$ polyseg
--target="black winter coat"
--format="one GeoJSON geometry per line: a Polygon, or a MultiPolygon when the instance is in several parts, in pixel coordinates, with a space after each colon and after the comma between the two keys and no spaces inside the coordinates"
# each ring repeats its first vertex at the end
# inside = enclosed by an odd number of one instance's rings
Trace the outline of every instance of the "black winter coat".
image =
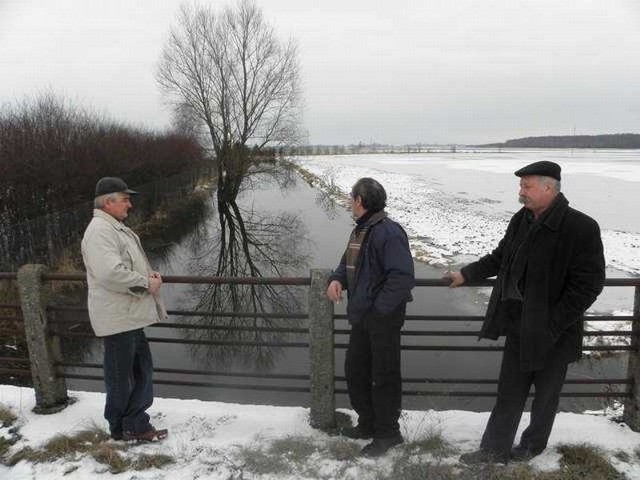
{"type": "MultiPolygon", "coordinates": [[[[561,349],[568,362],[577,360],[582,355],[583,315],[602,290],[605,277],[605,263],[599,225],[592,218],[568,206],[568,200],[560,193],[532,239],[526,264],[521,324],[521,366],[524,371],[533,371],[543,369],[548,352],[555,347],[561,349]]],[[[479,338],[496,339],[507,332],[509,318],[501,298],[510,267],[509,260],[515,246],[514,238],[527,213],[527,209],[523,208],[512,217],[504,237],[493,252],[461,270],[466,282],[473,282],[497,275],[497,282],[492,292],[479,338]]]]}
{"type": "MultiPolygon", "coordinates": [[[[414,273],[414,266],[406,234],[400,225],[388,218],[384,219],[371,227],[362,245],[356,268],[356,287],[348,291],[347,317],[351,324],[363,322],[365,317],[379,319],[384,317],[395,318],[399,315],[404,321],[404,308],[407,302],[412,300],[411,291],[415,284],[414,273]]],[[[344,254],[340,263],[330,277],[329,281],[338,280],[345,290],[347,284],[346,265],[346,257],[344,254]]]]}

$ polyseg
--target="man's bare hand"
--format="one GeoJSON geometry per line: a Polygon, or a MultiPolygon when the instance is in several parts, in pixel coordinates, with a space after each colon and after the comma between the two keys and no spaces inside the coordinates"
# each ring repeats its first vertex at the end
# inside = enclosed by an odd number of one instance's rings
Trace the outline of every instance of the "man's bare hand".
{"type": "Polygon", "coordinates": [[[342,284],[337,280],[333,280],[328,286],[326,294],[330,301],[337,303],[342,299],[342,284]]]}
{"type": "Polygon", "coordinates": [[[443,278],[447,278],[451,280],[451,282],[449,286],[449,288],[455,288],[465,283],[465,279],[461,272],[457,271],[453,271],[455,272],[448,272],[444,274],[443,278]]]}
{"type": "Polygon", "coordinates": [[[148,289],[151,294],[155,296],[159,291],[162,285],[162,280],[161,275],[157,272],[152,272],[150,276],[149,277],[149,287],[148,289]]]}

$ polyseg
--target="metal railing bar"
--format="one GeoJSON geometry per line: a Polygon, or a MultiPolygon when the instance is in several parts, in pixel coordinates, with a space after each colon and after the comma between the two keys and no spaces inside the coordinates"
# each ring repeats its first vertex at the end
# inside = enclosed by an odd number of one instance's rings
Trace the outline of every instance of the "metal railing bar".
{"type": "MultiPolygon", "coordinates": [[[[171,284],[183,283],[192,284],[234,284],[257,285],[294,285],[306,286],[310,285],[310,277],[226,277],[204,276],[184,276],[168,275],[162,277],[164,283],[171,284]]],[[[50,273],[42,276],[43,280],[48,281],[86,281],[86,273],[50,273]]],[[[7,278],[17,278],[17,274],[13,273],[11,277],[7,278]]],[[[0,279],[4,278],[2,273],[0,273],[0,279]]]]}
{"type": "MultiPolygon", "coordinates": [[[[308,342],[259,342],[237,341],[200,340],[194,339],[158,338],[160,337],[147,337],[148,342],[202,345],[229,346],[240,346],[263,347],[279,347],[302,348],[308,348],[309,344],[308,342]]],[[[98,339],[93,334],[70,332],[65,332],[65,337],[88,338],[98,339]]]]}
{"type": "MultiPolygon", "coordinates": [[[[438,321],[445,322],[454,321],[467,322],[465,321],[479,322],[483,321],[485,317],[482,315],[471,315],[467,316],[463,315],[406,315],[405,320],[408,321],[438,321]]],[[[605,316],[585,316],[583,320],[591,322],[616,321],[631,321],[635,318],[630,315],[609,315],[605,316]]],[[[334,319],[341,320],[347,320],[347,316],[344,314],[334,314],[334,319]]]]}
{"type": "MultiPolygon", "coordinates": [[[[149,325],[147,328],[172,328],[178,330],[188,330],[239,331],[271,332],[278,333],[284,333],[309,334],[308,328],[276,327],[263,327],[241,326],[204,325],[196,325],[180,323],[169,323],[163,322],[149,325]]],[[[91,327],[90,322],[70,319],[59,319],[55,320],[51,319],[48,323],[53,324],[58,324],[63,325],[70,324],[91,327]]]]}
{"type": "Polygon", "coordinates": [[[31,376],[31,370],[29,369],[16,369],[4,368],[0,368],[0,374],[8,374],[22,376],[31,376]]]}
{"type": "MultiPolygon", "coordinates": [[[[184,276],[168,275],[162,277],[165,283],[219,284],[227,283],[240,284],[260,284],[283,285],[310,285],[310,277],[226,277],[204,276],[184,276]]],[[[48,281],[86,281],[86,272],[79,272],[77,273],[50,273],[43,275],[43,280],[48,281]]],[[[606,278],[604,286],[616,286],[629,287],[640,286],[640,279],[636,278],[606,278]]],[[[448,279],[426,279],[416,279],[416,286],[439,287],[448,287],[450,282],[448,279]]],[[[495,285],[496,279],[491,279],[475,282],[469,282],[465,283],[465,287],[486,287],[495,285]]],[[[0,272],[0,280],[3,279],[13,280],[17,279],[17,272],[0,272]]]]}
{"type": "MultiPolygon", "coordinates": [[[[464,336],[477,337],[480,332],[478,331],[442,331],[438,330],[434,331],[424,331],[402,330],[401,334],[404,336],[464,336]]],[[[640,335],[640,332],[635,333],[629,330],[619,330],[605,331],[607,330],[597,331],[585,331],[583,336],[635,336],[640,335]]],[[[334,334],[346,335],[350,333],[350,330],[344,329],[334,329],[334,334]]]]}
{"type": "MultiPolygon", "coordinates": [[[[495,346],[463,346],[433,345],[426,346],[418,345],[402,345],[400,350],[415,351],[503,351],[505,347],[495,346]]],[[[585,346],[581,349],[584,351],[632,351],[634,347],[626,345],[608,345],[606,346],[585,346]]],[[[333,346],[337,349],[346,349],[349,344],[341,343],[337,343],[333,346]]]]}
{"type": "MultiPolygon", "coordinates": [[[[197,311],[167,310],[168,315],[181,316],[216,317],[254,318],[296,319],[308,319],[308,313],[302,312],[281,313],[275,312],[262,313],[250,312],[219,312],[197,311]]],[[[87,312],[88,310],[86,306],[48,306],[47,311],[74,311],[87,312]]]]}
{"type": "MultiPolygon", "coordinates": [[[[461,378],[407,378],[403,377],[401,382],[406,383],[439,384],[497,384],[499,379],[483,379],[461,378]]],[[[563,383],[575,385],[596,385],[600,384],[613,385],[626,385],[633,384],[632,380],[624,378],[604,378],[602,379],[565,379],[567,380],[563,383]]],[[[334,380],[340,382],[346,382],[346,377],[342,376],[334,376],[334,380]]]]}
{"type": "MultiPolygon", "coordinates": [[[[402,394],[405,396],[424,396],[457,397],[496,397],[498,392],[492,392],[482,391],[478,392],[470,391],[450,391],[446,390],[442,391],[437,391],[403,390],[402,394]]],[[[560,397],[579,398],[631,398],[631,393],[625,392],[561,392],[560,397]]],[[[336,389],[335,394],[346,394],[348,393],[346,389],[336,389]]],[[[535,395],[531,393],[527,396],[532,399],[535,395]]]]}
{"type": "Polygon", "coordinates": [[[7,363],[11,362],[20,363],[27,363],[27,365],[30,361],[30,359],[26,357],[0,357],[0,363],[7,363]]]}
{"type": "Polygon", "coordinates": [[[3,309],[8,309],[21,310],[21,306],[17,304],[0,304],[0,308],[3,309]]]}
{"type": "MultiPolygon", "coordinates": [[[[215,388],[219,388],[245,390],[272,391],[289,392],[309,393],[310,389],[307,387],[283,386],[256,385],[227,383],[209,382],[197,382],[170,380],[154,379],[152,384],[161,385],[187,386],[215,388]]],[[[83,375],[69,374],[65,373],[58,376],[67,379],[95,380],[104,381],[104,376],[83,375]]]]}
{"type": "MultiPolygon", "coordinates": [[[[290,380],[310,380],[310,375],[294,374],[277,374],[261,373],[239,372],[212,371],[202,370],[180,369],[157,367],[152,370],[157,373],[177,374],[196,375],[222,376],[248,378],[264,378],[290,380]]],[[[57,366],[67,368],[81,368],[102,369],[104,365],[97,363],[90,364],[82,363],[67,363],[63,362],[54,364],[57,366]]]]}

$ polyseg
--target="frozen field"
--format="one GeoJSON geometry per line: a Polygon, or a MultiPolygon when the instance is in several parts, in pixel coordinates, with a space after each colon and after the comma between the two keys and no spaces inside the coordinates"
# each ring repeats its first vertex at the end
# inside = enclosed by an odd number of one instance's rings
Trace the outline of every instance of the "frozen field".
{"type": "MultiPolygon", "coordinates": [[[[640,186],[640,151],[600,150],[490,150],[476,149],[454,153],[391,154],[295,157],[295,162],[346,194],[358,178],[368,176],[377,178],[388,191],[388,213],[406,228],[415,258],[437,266],[446,267],[449,263],[454,268],[488,252],[495,247],[504,233],[509,219],[522,206],[517,202],[518,180],[512,173],[526,164],[540,160],[552,160],[562,165],[562,189],[572,206],[594,217],[601,226],[609,277],[640,276],[640,216],[637,211],[640,186]]],[[[594,307],[600,311],[625,312],[631,309],[628,292],[606,292],[594,307]]]]}

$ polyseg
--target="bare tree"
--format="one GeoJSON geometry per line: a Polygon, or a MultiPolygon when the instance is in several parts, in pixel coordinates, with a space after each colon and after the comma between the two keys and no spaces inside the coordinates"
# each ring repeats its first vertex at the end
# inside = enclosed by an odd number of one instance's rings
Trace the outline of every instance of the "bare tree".
{"type": "Polygon", "coordinates": [[[204,124],[218,160],[220,194],[230,195],[225,201],[233,200],[241,182],[251,166],[251,146],[282,145],[296,139],[299,108],[299,69],[296,44],[292,39],[285,43],[278,40],[273,29],[264,19],[260,10],[250,0],[242,0],[234,7],[227,7],[219,13],[208,7],[182,5],[176,26],[170,32],[162,52],[157,72],[157,81],[183,118],[190,115],[204,124]]]}

